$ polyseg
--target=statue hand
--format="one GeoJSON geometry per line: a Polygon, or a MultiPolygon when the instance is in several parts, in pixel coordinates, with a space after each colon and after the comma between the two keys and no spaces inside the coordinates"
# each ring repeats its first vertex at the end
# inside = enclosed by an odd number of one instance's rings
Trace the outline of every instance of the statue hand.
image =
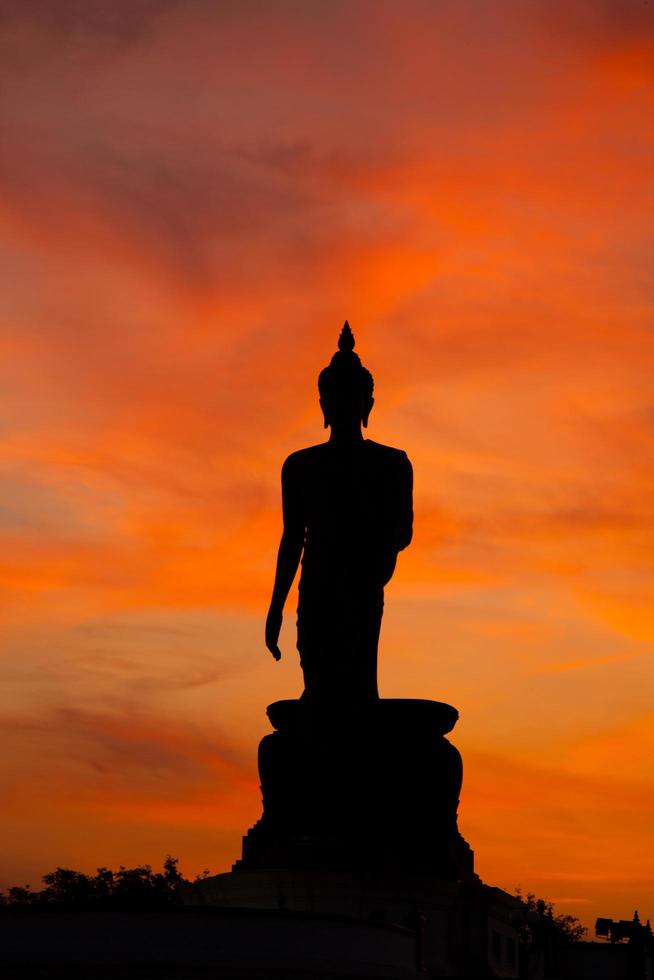
{"type": "Polygon", "coordinates": [[[265,633],[265,640],[266,646],[273,656],[276,661],[280,660],[282,655],[278,645],[278,641],[282,623],[282,611],[271,606],[266,620],[265,633]]]}

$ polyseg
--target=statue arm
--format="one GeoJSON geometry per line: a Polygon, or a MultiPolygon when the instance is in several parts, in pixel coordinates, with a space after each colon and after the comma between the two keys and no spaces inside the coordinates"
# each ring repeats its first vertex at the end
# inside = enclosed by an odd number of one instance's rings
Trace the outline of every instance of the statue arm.
{"type": "Polygon", "coordinates": [[[282,469],[282,487],[283,531],[279,546],[273,591],[267,617],[265,635],[266,645],[277,661],[281,658],[278,642],[282,621],[284,605],[298,568],[304,544],[304,521],[301,511],[297,475],[288,459],[282,469]]]}
{"type": "Polygon", "coordinates": [[[412,465],[405,453],[400,472],[399,517],[397,528],[397,550],[400,551],[406,548],[411,542],[413,533],[413,472],[412,465]]]}

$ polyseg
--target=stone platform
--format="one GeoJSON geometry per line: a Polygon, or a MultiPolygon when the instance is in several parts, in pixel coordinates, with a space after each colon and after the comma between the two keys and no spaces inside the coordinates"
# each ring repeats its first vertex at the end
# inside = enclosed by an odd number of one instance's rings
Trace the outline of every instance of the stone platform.
{"type": "Polygon", "coordinates": [[[263,816],[244,838],[242,857],[233,870],[271,868],[331,868],[429,872],[444,880],[468,880],[474,877],[473,853],[457,830],[457,810],[462,778],[461,755],[445,737],[458,720],[458,712],[450,705],[426,700],[384,699],[365,705],[312,705],[300,700],[279,701],[268,707],[268,717],[276,730],[262,740],[258,754],[263,803],[263,816]]]}
{"type": "Polygon", "coordinates": [[[416,980],[416,938],[413,930],[383,922],[264,909],[197,906],[151,913],[32,911],[26,914],[4,912],[0,917],[0,938],[3,980],[197,980],[416,980]]]}
{"type": "MultiPolygon", "coordinates": [[[[467,977],[517,977],[516,898],[483,884],[473,870],[473,852],[456,827],[462,777],[460,752],[445,737],[455,725],[459,714],[451,705],[427,700],[386,699],[350,706],[347,702],[315,704],[301,700],[278,701],[267,708],[273,731],[260,742],[259,766],[263,803],[263,816],[244,837],[242,855],[231,872],[199,881],[185,889],[184,900],[188,906],[308,917],[319,931],[336,916],[364,929],[369,966],[361,966],[360,977],[401,976],[408,965],[406,943],[411,947],[414,976],[467,977]],[[381,934],[365,931],[372,922],[391,931],[383,941],[402,945],[404,962],[379,959],[381,934]]],[[[331,969],[330,977],[346,977],[352,961],[345,941],[331,969]]],[[[291,952],[287,976],[294,976],[291,952]]]]}
{"type": "MultiPolygon", "coordinates": [[[[361,926],[373,924],[391,930],[393,951],[402,943],[404,962],[381,959],[382,932],[369,934],[369,963],[377,962],[370,977],[381,976],[382,964],[398,980],[410,957],[405,947],[409,943],[416,977],[518,977],[518,936],[515,922],[519,912],[519,900],[499,889],[488,887],[476,878],[467,882],[444,881],[431,875],[365,871],[262,869],[231,872],[201,880],[188,887],[185,896],[186,904],[206,907],[257,911],[274,910],[291,918],[299,915],[317,924],[341,919],[361,926]]],[[[333,965],[330,976],[347,976],[352,957],[346,942],[332,962],[341,961],[341,975],[333,965]]],[[[287,967],[294,962],[290,954],[287,967]]]]}

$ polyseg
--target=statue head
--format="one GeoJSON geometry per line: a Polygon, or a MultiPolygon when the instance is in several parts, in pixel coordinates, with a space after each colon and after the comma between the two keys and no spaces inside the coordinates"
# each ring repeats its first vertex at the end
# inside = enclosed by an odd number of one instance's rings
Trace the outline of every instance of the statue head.
{"type": "Polygon", "coordinates": [[[329,365],[321,371],[318,381],[321,408],[323,413],[325,428],[332,426],[342,427],[361,424],[367,428],[369,415],[374,403],[373,392],[374,383],[371,373],[361,364],[361,360],[354,351],[355,339],[346,319],[338,341],[338,348],[329,365]]]}

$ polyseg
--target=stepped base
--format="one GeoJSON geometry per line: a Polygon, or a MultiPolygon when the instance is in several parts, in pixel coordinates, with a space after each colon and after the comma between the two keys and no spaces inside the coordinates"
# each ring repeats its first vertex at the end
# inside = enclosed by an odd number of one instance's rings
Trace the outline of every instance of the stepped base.
{"type": "Polygon", "coordinates": [[[459,718],[456,709],[438,702],[386,699],[357,705],[308,703],[302,700],[273,703],[267,711],[275,731],[263,739],[258,750],[264,815],[244,838],[242,857],[232,872],[201,880],[186,888],[183,899],[188,906],[281,915],[290,926],[287,960],[270,960],[270,975],[288,966],[288,977],[295,976],[294,929],[299,941],[310,922],[318,954],[315,976],[352,977],[354,950],[367,961],[356,966],[360,977],[424,975],[451,977],[517,976],[517,898],[483,884],[473,871],[473,853],[457,830],[457,809],[462,777],[461,756],[445,737],[459,718]],[[356,943],[350,948],[345,932],[334,932],[334,921],[351,923],[356,943]],[[318,937],[334,933],[333,944],[320,945],[318,937]],[[318,969],[331,953],[328,975],[318,969]]]}
{"type": "Polygon", "coordinates": [[[263,738],[259,751],[259,768],[263,799],[263,817],[244,837],[242,857],[234,869],[262,868],[384,870],[432,874],[444,880],[474,879],[473,852],[457,830],[457,809],[462,777],[461,756],[445,736],[455,724],[459,713],[450,705],[424,700],[384,699],[357,706],[307,703],[301,700],[275,702],[267,710],[275,732],[263,738]]]}
{"type": "MultiPolygon", "coordinates": [[[[519,904],[517,899],[498,889],[488,887],[477,879],[466,882],[440,880],[428,875],[341,871],[293,871],[286,869],[231,872],[202,880],[188,887],[183,898],[188,905],[249,910],[275,910],[289,916],[307,916],[317,923],[340,919],[361,923],[372,923],[402,932],[393,941],[406,952],[407,934],[411,938],[417,976],[425,969],[431,976],[472,977],[496,976],[517,977],[517,935],[515,925],[519,904]]],[[[390,967],[379,960],[378,969],[390,967]]]]}
{"type": "Polygon", "coordinates": [[[356,921],[335,917],[315,917],[269,910],[193,907],[157,913],[98,913],[3,912],[0,923],[3,980],[184,980],[416,980],[415,935],[409,930],[371,921],[356,921]]]}

